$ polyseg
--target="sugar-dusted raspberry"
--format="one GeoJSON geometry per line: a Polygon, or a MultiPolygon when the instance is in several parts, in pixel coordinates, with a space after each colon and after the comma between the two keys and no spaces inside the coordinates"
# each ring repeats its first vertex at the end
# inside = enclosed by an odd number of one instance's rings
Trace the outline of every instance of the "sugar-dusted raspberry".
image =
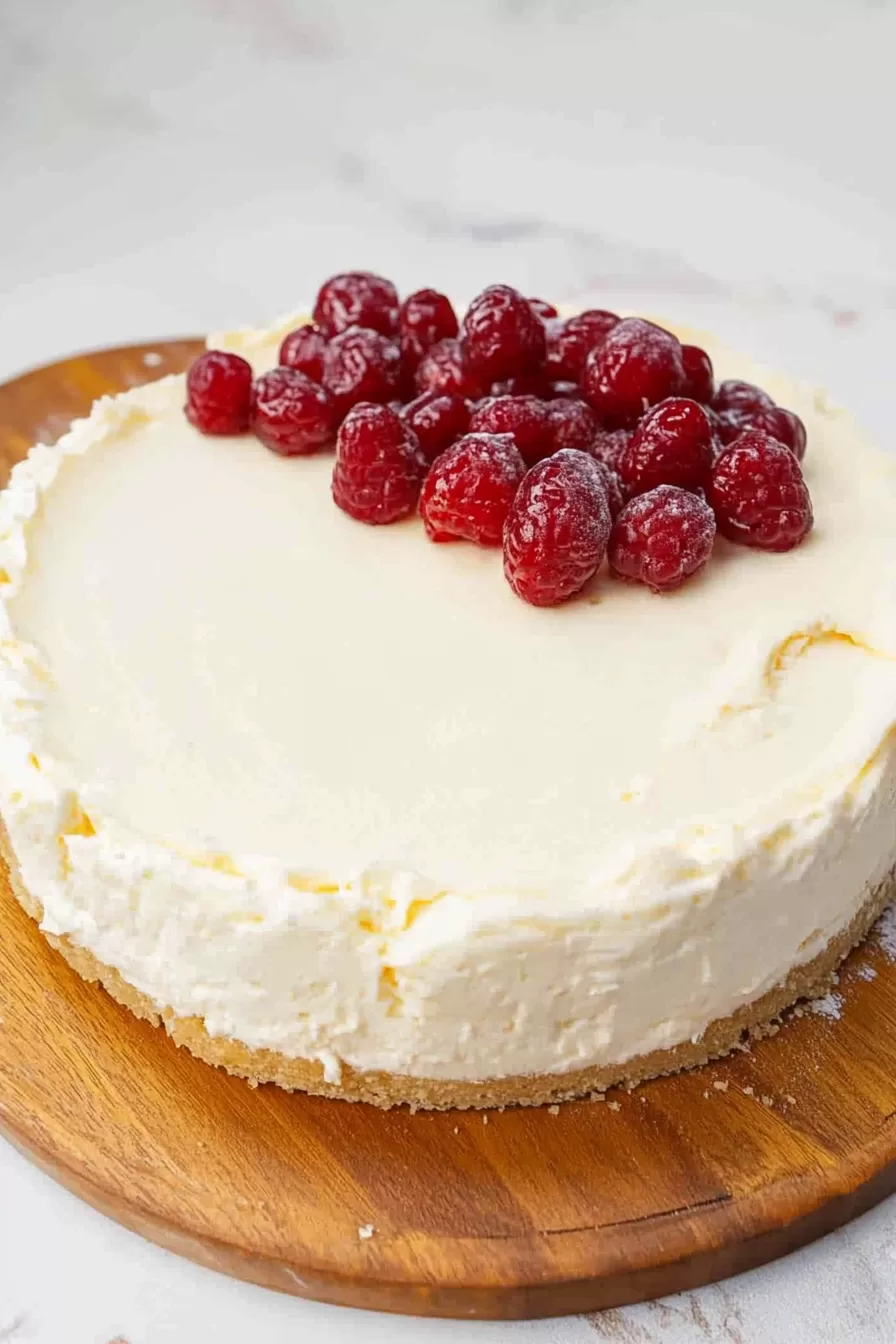
{"type": "Polygon", "coordinates": [[[470,422],[470,432],[498,435],[507,434],[511,435],[526,464],[532,466],[553,451],[551,427],[546,404],[538,398],[531,396],[504,396],[485,399],[473,413],[470,422]]]}
{"type": "Polygon", "coordinates": [[[707,489],[707,499],[715,514],[719,531],[732,541],[768,551],[786,551],[798,545],[813,527],[811,498],[798,461],[793,452],[764,430],[752,429],[741,434],[715,461],[707,489]]]}
{"type": "Polygon", "coordinates": [[[469,366],[479,377],[489,383],[516,375],[537,371],[543,362],[545,353],[545,326],[521,293],[507,285],[494,285],[487,288],[472,301],[464,317],[462,327],[462,343],[469,366]]]}
{"type": "Polygon", "coordinates": [[[407,404],[400,407],[398,412],[405,424],[413,430],[428,461],[432,462],[469,428],[470,412],[467,402],[460,396],[436,392],[424,392],[407,404]]]}
{"type": "Polygon", "coordinates": [[[202,433],[209,435],[230,435],[245,432],[249,425],[253,373],[250,365],[244,358],[232,353],[213,350],[196,357],[187,371],[185,412],[190,423],[202,433]]]}
{"type": "Polygon", "coordinates": [[[323,379],[324,359],[327,343],[327,338],[316,324],[308,323],[287,334],[280,346],[279,357],[280,366],[294,368],[320,383],[323,379]]]}
{"type": "Polygon", "coordinates": [[[617,469],[629,497],[644,493],[661,484],[675,485],[686,489],[695,490],[705,485],[712,463],[712,427],[703,406],[690,399],[675,397],[666,399],[650,409],[636,427],[625,450],[618,459],[617,469]]]}
{"type": "Polygon", "coordinates": [[[525,463],[511,436],[471,432],[461,438],[432,465],[424,483],[420,498],[420,511],[428,536],[435,541],[463,539],[485,545],[501,545],[505,520],[526,470],[525,463]]]}
{"type": "Polygon", "coordinates": [[[710,357],[702,348],[691,345],[682,345],[681,350],[685,379],[682,391],[683,395],[695,401],[705,404],[711,402],[714,392],[714,371],[710,357]]]}
{"type": "Polygon", "coordinates": [[[250,423],[253,433],[271,450],[285,456],[310,454],[333,443],[335,427],[333,403],[326,390],[302,372],[290,368],[278,367],[258,377],[253,388],[250,423]]]}
{"type": "Polygon", "coordinates": [[[428,288],[414,292],[405,299],[399,310],[399,327],[401,352],[405,367],[409,372],[413,372],[429,349],[442,339],[456,337],[459,329],[457,317],[450,301],[445,295],[433,289],[428,288]]]}
{"type": "Polygon", "coordinates": [[[616,518],[610,539],[608,553],[611,570],[622,578],[646,584],[656,592],[664,592],[677,587],[706,564],[712,552],[716,529],[713,512],[703,499],[679,487],[663,484],[629,501],[616,518]]]}
{"type": "Polygon", "coordinates": [[[757,410],[763,407],[770,407],[774,405],[772,398],[758,386],[739,380],[724,380],[716,390],[711,402],[713,409],[720,413],[735,410],[757,410]]]}
{"type": "Polygon", "coordinates": [[[415,436],[394,411],[385,406],[363,403],[351,409],[339,429],[332,485],[333,500],[345,512],[357,520],[373,524],[388,524],[408,516],[415,509],[428,464],[415,436]]]}
{"type": "Polygon", "coordinates": [[[327,346],[324,359],[323,385],[331,395],[339,418],[343,418],[351,407],[362,402],[385,403],[394,398],[400,390],[401,362],[399,347],[395,342],[378,332],[367,328],[351,327],[333,338],[327,346]]]}
{"type": "Polygon", "coordinates": [[[604,476],[599,465],[588,454],[575,450],[564,450],[539,463],[526,474],[512,505],[504,527],[504,573],[515,594],[535,606],[552,606],[576,594],[596,572],[604,557],[612,524],[604,476]]]}
{"type": "Polygon", "coordinates": [[[547,403],[547,413],[551,438],[551,451],[559,451],[565,448],[573,448],[589,452],[598,431],[598,423],[592,411],[585,402],[577,398],[557,398],[547,403]]]}
{"type": "Polygon", "coordinates": [[[439,341],[426,352],[416,370],[416,386],[420,393],[428,391],[453,394],[472,400],[477,400],[485,394],[485,384],[470,370],[460,340],[455,338],[446,338],[439,341]]]}
{"type": "Polygon", "coordinates": [[[543,320],[557,319],[558,315],[558,311],[555,306],[541,299],[530,297],[527,301],[535,313],[543,320]]]}
{"type": "Polygon", "coordinates": [[[333,337],[353,326],[371,329],[388,336],[396,334],[398,326],[399,301],[395,286],[389,281],[372,273],[360,271],[334,275],[321,286],[313,310],[314,320],[327,337],[333,337]]]}
{"type": "Polygon", "coordinates": [[[488,395],[492,397],[507,396],[533,396],[540,397],[546,392],[547,387],[542,370],[538,372],[514,376],[494,381],[490,386],[488,395]]]}
{"type": "Polygon", "coordinates": [[[599,429],[592,440],[589,450],[590,454],[610,467],[618,474],[619,462],[622,455],[626,450],[632,435],[632,431],[621,429],[612,431],[599,429]]]}
{"type": "Polygon", "coordinates": [[[626,504],[627,496],[617,471],[599,458],[593,458],[600,471],[605,488],[611,519],[615,519],[626,504]]]}
{"type": "Polygon", "coordinates": [[[586,310],[563,321],[552,323],[548,329],[546,361],[547,376],[553,380],[567,380],[579,384],[587,356],[599,345],[620,320],[616,314],[603,310],[586,310]]]}
{"type": "Polygon", "coordinates": [[[628,318],[620,321],[588,355],[582,377],[582,387],[586,398],[601,419],[610,427],[632,427],[650,406],[679,393],[684,382],[680,343],[673,335],[642,319],[628,318]]]}

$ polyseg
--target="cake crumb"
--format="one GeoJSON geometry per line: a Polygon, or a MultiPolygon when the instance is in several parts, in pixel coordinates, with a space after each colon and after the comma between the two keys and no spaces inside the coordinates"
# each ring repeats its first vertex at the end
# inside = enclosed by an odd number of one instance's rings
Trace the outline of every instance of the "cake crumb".
{"type": "Polygon", "coordinates": [[[856,977],[861,980],[866,981],[871,981],[877,978],[877,972],[873,966],[866,964],[856,967],[856,977]]]}
{"type": "Polygon", "coordinates": [[[705,1099],[709,1099],[710,1095],[709,1091],[708,1090],[704,1090],[702,1094],[703,1098],[705,1099]]]}
{"type": "Polygon", "coordinates": [[[728,1081],[722,1080],[713,1080],[713,1088],[718,1091],[723,1092],[727,1092],[729,1085],[728,1081]]]}
{"type": "Polygon", "coordinates": [[[808,1005],[809,1010],[816,1015],[832,1020],[840,1020],[843,1003],[842,997],[838,993],[831,992],[826,995],[812,1001],[808,1005]]]}
{"type": "Polygon", "coordinates": [[[747,1085],[742,1089],[744,1094],[750,1096],[754,1096],[754,1090],[751,1085],[747,1085]]]}
{"type": "Polygon", "coordinates": [[[593,1102],[601,1102],[605,1101],[605,1093],[598,1091],[594,1091],[589,1094],[589,1100],[593,1102]]]}
{"type": "Polygon", "coordinates": [[[621,1109],[620,1103],[616,1101],[609,1101],[607,1104],[608,1108],[618,1113],[621,1109]]]}
{"type": "Polygon", "coordinates": [[[375,1229],[373,1224],[368,1223],[358,1227],[357,1235],[360,1240],[369,1240],[374,1236],[375,1229]]]}
{"type": "Polygon", "coordinates": [[[641,1095],[639,1099],[641,1103],[642,1104],[646,1104],[647,1100],[646,1096],[642,1095],[641,1095]]]}
{"type": "Polygon", "coordinates": [[[487,1113],[483,1113],[482,1120],[483,1125],[487,1125],[489,1122],[489,1118],[487,1113]]]}
{"type": "Polygon", "coordinates": [[[773,1100],[770,1096],[763,1094],[760,1099],[763,1105],[767,1107],[773,1107],[773,1100]]]}
{"type": "Polygon", "coordinates": [[[791,1105],[796,1105],[796,1098],[789,1094],[785,1094],[784,1101],[791,1105]]]}
{"type": "Polygon", "coordinates": [[[548,1113],[553,1116],[557,1116],[560,1112],[560,1108],[558,1104],[553,1104],[548,1107],[548,1113]]]}
{"type": "Polygon", "coordinates": [[[453,1129],[454,1134],[458,1134],[459,1132],[459,1126],[455,1125],[453,1129]]]}

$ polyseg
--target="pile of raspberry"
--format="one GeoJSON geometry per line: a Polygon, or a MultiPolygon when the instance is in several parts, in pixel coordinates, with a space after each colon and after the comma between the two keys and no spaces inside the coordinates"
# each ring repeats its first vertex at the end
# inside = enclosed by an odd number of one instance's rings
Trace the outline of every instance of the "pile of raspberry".
{"type": "Polygon", "coordinates": [[[579,593],[607,560],[610,573],[660,592],[676,588],[707,565],[717,532],[733,542],[773,552],[798,546],[813,526],[812,504],[801,468],[807,437],[802,421],[753,384],[731,380],[717,386],[708,354],[650,321],[592,309],[563,320],[551,305],[504,285],[488,286],[470,305],[460,323],[448,297],[432,289],[419,290],[400,302],[394,284],[368,272],[335,275],[320,288],[310,322],[285,336],[276,368],[256,378],[244,358],[213,350],[195,360],[187,375],[187,417],[204,434],[252,432],[272,451],[292,457],[335,447],[332,493],[337,506],[362,523],[389,524],[419,511],[429,539],[503,547],[505,576],[516,595],[537,606],[555,605],[579,593]]]}

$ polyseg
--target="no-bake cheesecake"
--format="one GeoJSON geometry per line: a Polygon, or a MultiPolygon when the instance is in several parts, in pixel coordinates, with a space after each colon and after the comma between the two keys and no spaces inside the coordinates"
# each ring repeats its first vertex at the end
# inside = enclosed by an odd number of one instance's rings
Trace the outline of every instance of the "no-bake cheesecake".
{"type": "Polygon", "coordinates": [[[0,497],[0,811],[5,852],[17,897],[74,967],[198,1055],[252,1080],[381,1104],[484,1105],[554,1100],[702,1062],[822,985],[887,902],[896,855],[896,479],[893,464],[823,397],[693,334],[662,332],[674,356],[666,371],[649,332],[646,391],[614,374],[611,314],[572,326],[532,301],[538,328],[516,369],[477,312],[461,329],[430,298],[427,322],[410,320],[385,291],[344,289],[304,318],[212,337],[212,349],[237,357],[103,399],[53,447],[35,446],[0,497]]]}

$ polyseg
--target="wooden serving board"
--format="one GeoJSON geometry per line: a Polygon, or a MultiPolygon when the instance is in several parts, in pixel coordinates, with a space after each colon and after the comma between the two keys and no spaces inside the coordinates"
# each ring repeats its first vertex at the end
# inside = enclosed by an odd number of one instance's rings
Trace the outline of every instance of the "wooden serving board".
{"type": "MultiPolygon", "coordinates": [[[[101,1210],[162,1245],[218,1270],[298,1295],[381,1310],[463,1317],[527,1317],[607,1307],[682,1290],[758,1265],[836,1227],[896,1188],[896,968],[874,940],[854,954],[841,975],[839,1019],[808,1012],[745,1052],[705,1069],[558,1109],[452,1113],[391,1112],[249,1086],[193,1059],[70,970],[15,902],[3,877],[0,893],[0,1129],[49,1173],[101,1210]]],[[[0,457],[12,464],[36,437],[52,439],[97,396],[183,367],[199,345],[185,341],[84,355],[26,375],[0,389],[0,457]]]]}

